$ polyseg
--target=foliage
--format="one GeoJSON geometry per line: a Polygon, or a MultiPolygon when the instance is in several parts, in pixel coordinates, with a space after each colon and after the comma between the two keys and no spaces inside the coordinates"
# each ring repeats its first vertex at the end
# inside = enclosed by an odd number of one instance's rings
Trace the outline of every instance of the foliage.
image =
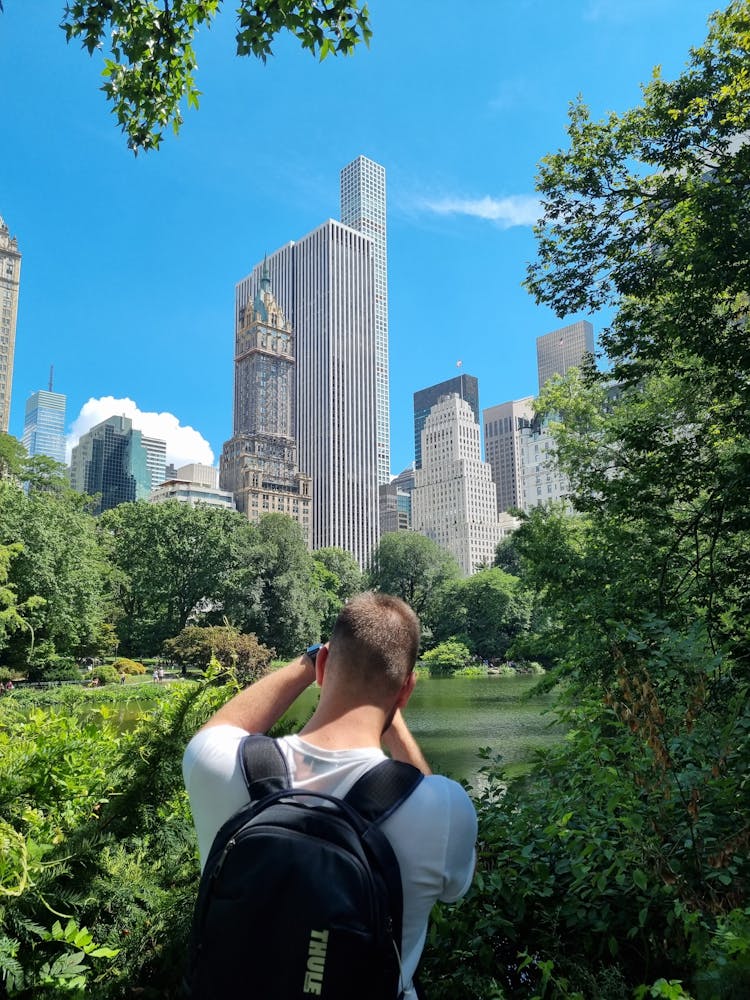
{"type": "Polygon", "coordinates": [[[223,595],[223,585],[231,566],[231,542],[233,534],[250,527],[242,516],[234,512],[202,505],[196,507],[174,501],[157,504],[141,501],[122,505],[104,513],[99,520],[100,537],[116,569],[112,582],[119,619],[117,626],[123,652],[141,654],[157,650],[166,639],[175,635],[186,625],[191,615],[212,607],[223,595]]]}
{"type": "Polygon", "coordinates": [[[528,630],[531,615],[532,601],[531,595],[518,579],[497,568],[482,570],[470,577],[450,582],[443,587],[434,617],[433,638],[439,641],[455,635],[468,646],[470,653],[484,659],[503,657],[516,637],[528,630]]]}
{"type": "Polygon", "coordinates": [[[120,657],[113,661],[112,666],[117,673],[124,673],[127,675],[141,675],[146,673],[146,667],[141,663],[128,658],[120,657]]]}
{"type": "Polygon", "coordinates": [[[31,628],[15,632],[5,657],[23,670],[30,651],[37,642],[50,641],[58,654],[77,657],[88,653],[100,630],[108,610],[105,594],[106,565],[98,545],[93,520],[85,510],[85,498],[68,490],[61,492],[31,490],[28,495],[9,482],[0,482],[0,545],[21,543],[21,547],[11,566],[9,580],[14,587],[20,603],[25,603],[29,610],[24,617],[31,628]]]}
{"type": "Polygon", "coordinates": [[[450,676],[456,671],[466,667],[470,658],[470,652],[466,645],[455,639],[449,639],[421,655],[420,664],[428,668],[430,676],[450,676]]]}
{"type": "MultiPolygon", "coordinates": [[[[182,101],[197,109],[200,93],[195,86],[196,55],[192,44],[200,28],[209,27],[221,6],[221,0],[175,0],[162,6],[154,0],[114,0],[104,4],[94,0],[70,0],[66,7],[62,24],[67,40],[78,39],[91,56],[96,50],[104,50],[104,91],[133,151],[158,147],[165,127],[171,125],[176,134],[182,123],[182,101]]],[[[238,55],[252,55],[265,62],[275,38],[286,30],[299,40],[303,48],[322,59],[331,54],[349,54],[359,42],[370,40],[367,6],[357,0],[335,0],[324,5],[311,0],[239,0],[236,42],[238,55]]]]}
{"type": "Polygon", "coordinates": [[[594,123],[581,101],[571,109],[570,149],[546,158],[539,174],[544,214],[538,228],[539,257],[528,273],[531,290],[561,315],[612,305],[617,312],[601,339],[609,370],[573,373],[546,386],[538,409],[554,429],[559,467],[570,478],[575,517],[553,507],[531,511],[512,541],[524,583],[537,594],[529,635],[516,638],[511,655],[548,653],[557,665],[551,680],[565,678],[572,732],[566,744],[541,756],[531,776],[508,784],[494,768],[479,796],[481,840],[478,879],[467,902],[436,924],[428,974],[439,999],[443,977],[461,963],[461,996],[627,996],[694,996],[702,1000],[746,995],[750,986],[746,912],[749,885],[747,784],[750,720],[747,698],[750,673],[750,523],[745,495],[750,471],[750,424],[746,402],[748,370],[748,217],[750,86],[747,71],[750,3],[743,0],[712,17],[708,39],[676,81],[667,84],[658,76],[644,89],[641,107],[594,123]]]}
{"type": "Polygon", "coordinates": [[[313,553],[315,578],[320,595],[321,607],[321,635],[326,636],[330,635],[341,607],[353,596],[364,589],[364,579],[361,569],[352,555],[344,550],[336,547],[328,547],[317,550],[313,553]]]}
{"type": "Polygon", "coordinates": [[[500,569],[513,576],[521,577],[522,573],[522,565],[520,555],[517,548],[515,534],[511,534],[500,540],[496,546],[493,566],[500,569]]]}
{"type": "Polygon", "coordinates": [[[113,665],[105,664],[94,668],[91,674],[91,679],[102,685],[111,684],[116,684],[120,683],[120,673],[113,665]]]}
{"type": "Polygon", "coordinates": [[[5,995],[20,1000],[57,1000],[61,996],[96,996],[98,1000],[118,1000],[126,995],[178,1000],[189,924],[198,884],[197,850],[181,774],[181,760],[187,740],[239,687],[232,677],[223,687],[212,682],[141,686],[136,697],[153,701],[135,732],[121,735],[111,723],[113,705],[133,698],[131,687],[86,690],[65,688],[35,694],[52,708],[29,707],[33,696],[6,695],[0,704],[0,971],[5,995]]]}
{"type": "Polygon", "coordinates": [[[274,652],[260,644],[255,635],[242,633],[229,625],[208,627],[188,626],[172,639],[165,641],[164,653],[178,664],[206,670],[214,658],[225,671],[231,668],[242,685],[250,684],[266,672],[274,652]]]}
{"type": "Polygon", "coordinates": [[[237,534],[234,540],[233,572],[226,589],[225,611],[230,622],[244,632],[256,634],[261,641],[284,657],[296,655],[320,636],[320,602],[316,584],[314,560],[307,549],[300,526],[289,516],[270,512],[262,516],[256,525],[248,525],[248,531],[237,534]]]}
{"type": "Polygon", "coordinates": [[[28,629],[29,625],[23,614],[24,607],[18,603],[15,586],[8,583],[11,562],[22,550],[22,546],[18,543],[11,545],[0,545],[0,651],[7,644],[8,636],[19,629],[28,629]]]}
{"type": "Polygon", "coordinates": [[[443,585],[459,576],[459,568],[455,560],[432,540],[418,533],[401,531],[383,534],[373,555],[368,575],[370,587],[397,596],[409,604],[420,617],[429,624],[435,595],[443,585]]]}
{"type": "Polygon", "coordinates": [[[23,466],[26,455],[26,450],[22,443],[14,436],[4,432],[0,432],[0,480],[20,480],[23,470],[23,466]]]}
{"type": "Polygon", "coordinates": [[[620,981],[619,997],[640,983],[691,977],[690,989],[698,998],[740,996],[725,989],[731,981],[748,988],[748,925],[735,906],[746,890],[750,867],[746,847],[746,811],[735,790],[750,764],[750,729],[741,707],[748,694],[744,688],[728,701],[726,722],[718,733],[711,718],[668,716],[647,675],[635,679],[622,671],[620,687],[607,706],[593,700],[567,713],[572,728],[565,742],[539,754],[533,777],[509,781],[496,765],[489,765],[477,800],[480,825],[478,870],[471,893],[462,904],[438,917],[432,931],[426,971],[431,996],[487,997],[496,986],[508,997],[527,997],[538,990],[547,961],[582,997],[601,995],[602,979],[613,976],[620,981]],[[722,989],[714,993],[701,986],[705,954],[724,978],[722,989]]]}

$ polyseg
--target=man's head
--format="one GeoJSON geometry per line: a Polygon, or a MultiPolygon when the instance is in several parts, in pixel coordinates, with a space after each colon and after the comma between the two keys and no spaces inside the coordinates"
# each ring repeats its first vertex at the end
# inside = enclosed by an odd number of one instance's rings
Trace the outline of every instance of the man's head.
{"type": "Polygon", "coordinates": [[[380,593],[368,592],[357,596],[344,606],[337,619],[329,643],[326,673],[337,685],[353,692],[366,693],[377,700],[396,697],[411,675],[415,664],[419,646],[420,628],[417,616],[406,603],[395,597],[380,593]]]}

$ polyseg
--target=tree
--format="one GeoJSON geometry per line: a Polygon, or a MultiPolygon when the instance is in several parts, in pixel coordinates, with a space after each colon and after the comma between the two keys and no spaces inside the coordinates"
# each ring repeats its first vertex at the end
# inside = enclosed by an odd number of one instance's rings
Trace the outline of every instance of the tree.
{"type": "Polygon", "coordinates": [[[284,514],[270,513],[261,517],[257,525],[249,525],[252,530],[238,537],[234,555],[234,569],[226,594],[226,613],[230,622],[245,632],[255,633],[263,643],[273,648],[279,656],[291,656],[297,654],[320,636],[320,603],[315,579],[313,558],[307,550],[300,526],[294,519],[284,514]]]}
{"type": "Polygon", "coordinates": [[[30,610],[25,617],[31,629],[15,632],[7,655],[23,668],[28,651],[35,643],[50,642],[58,654],[74,656],[86,655],[110,612],[105,591],[106,563],[97,539],[94,518],[85,511],[86,498],[67,489],[61,493],[31,490],[28,495],[12,483],[0,483],[0,544],[21,543],[21,549],[11,566],[9,579],[16,591],[20,603],[26,603],[30,610]],[[32,607],[28,603],[33,598],[43,598],[32,607]]]}
{"type": "Polygon", "coordinates": [[[214,657],[225,669],[233,669],[238,680],[243,686],[252,683],[266,671],[271,659],[271,650],[260,644],[255,635],[242,633],[229,625],[204,627],[196,626],[187,626],[175,637],[164,642],[165,654],[180,665],[193,667],[204,671],[214,657]]]}
{"type": "MultiPolygon", "coordinates": [[[[222,6],[219,0],[131,0],[69,0],[61,25],[69,42],[76,38],[91,56],[97,50],[104,52],[104,91],[121,128],[128,138],[128,146],[136,152],[159,147],[165,127],[171,125],[176,134],[182,123],[182,103],[197,109],[200,93],[196,88],[194,75],[197,65],[193,43],[200,28],[209,27],[222,6]]],[[[238,25],[236,40],[238,56],[252,55],[264,62],[272,52],[272,42],[284,30],[298,39],[303,47],[322,60],[331,54],[349,54],[360,41],[368,42],[371,35],[367,6],[358,0],[240,0],[237,12],[238,25]]]]}
{"type": "Polygon", "coordinates": [[[457,562],[433,541],[425,536],[414,532],[404,531],[384,534],[373,555],[369,573],[369,582],[373,588],[399,597],[411,606],[418,615],[429,617],[430,608],[439,588],[449,581],[458,578],[460,571],[457,562]]]}
{"type": "Polygon", "coordinates": [[[123,653],[140,654],[159,651],[164,640],[179,633],[194,613],[208,612],[223,601],[226,581],[232,565],[231,537],[247,525],[245,519],[233,512],[206,506],[193,506],[175,501],[156,504],[142,501],[121,505],[102,514],[99,520],[100,535],[114,565],[111,583],[120,617],[117,623],[123,653]]]}
{"type": "Polygon", "coordinates": [[[21,442],[14,436],[0,431],[0,480],[7,479],[20,479],[23,471],[24,460],[26,459],[26,450],[21,442]]]}
{"type": "Polygon", "coordinates": [[[362,591],[364,587],[364,576],[358,564],[352,555],[345,550],[335,547],[317,549],[313,554],[315,569],[315,577],[320,600],[321,635],[329,636],[339,612],[344,603],[354,595],[362,591]]]}
{"type": "Polygon", "coordinates": [[[520,577],[522,573],[522,568],[514,533],[502,539],[497,544],[493,561],[493,566],[502,570],[514,576],[520,577]]]}
{"type": "Polygon", "coordinates": [[[532,606],[532,596],[519,580],[500,569],[494,568],[480,571],[470,577],[448,583],[442,593],[439,613],[435,616],[434,639],[443,641],[454,635],[467,645],[471,653],[483,659],[504,657],[513,641],[528,630],[532,606]]]}

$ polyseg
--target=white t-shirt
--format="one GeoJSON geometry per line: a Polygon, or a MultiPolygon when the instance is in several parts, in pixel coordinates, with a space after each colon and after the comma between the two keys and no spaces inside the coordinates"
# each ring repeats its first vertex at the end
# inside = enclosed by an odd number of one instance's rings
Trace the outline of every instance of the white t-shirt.
{"type": "MultiPolygon", "coordinates": [[[[439,775],[429,775],[422,780],[405,802],[381,824],[398,860],[402,877],[404,902],[402,966],[406,1000],[417,1000],[411,982],[423,949],[430,911],[435,901],[454,902],[466,893],[473,877],[477,823],[474,807],[464,789],[458,783],[439,775]]],[[[240,765],[238,748],[247,731],[231,725],[219,725],[199,732],[190,742],[183,758],[183,772],[198,838],[201,866],[205,865],[214,837],[225,822],[249,800],[240,765]]],[[[278,740],[289,766],[293,786],[343,797],[361,775],[386,757],[380,748],[333,751],[321,750],[295,735],[278,740]]]]}

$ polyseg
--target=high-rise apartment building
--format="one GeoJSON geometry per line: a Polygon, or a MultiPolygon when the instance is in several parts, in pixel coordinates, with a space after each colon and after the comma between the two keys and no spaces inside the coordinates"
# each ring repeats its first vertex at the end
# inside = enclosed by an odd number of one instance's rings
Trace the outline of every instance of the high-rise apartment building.
{"type": "Polygon", "coordinates": [[[464,574],[470,575],[481,565],[492,565],[497,542],[512,530],[516,523],[510,518],[498,519],[495,488],[489,465],[480,459],[480,429],[469,403],[454,393],[442,397],[433,407],[425,422],[422,434],[422,468],[415,470],[415,486],[412,496],[412,525],[414,530],[426,535],[454,556],[464,574]]]}
{"type": "Polygon", "coordinates": [[[555,374],[563,375],[572,367],[580,365],[585,355],[594,353],[594,340],[593,327],[590,322],[582,320],[540,336],[536,340],[539,387],[540,391],[548,380],[555,374]]]}
{"type": "Polygon", "coordinates": [[[527,512],[536,506],[543,506],[552,502],[565,500],[570,492],[570,484],[567,476],[559,470],[556,459],[556,446],[546,421],[536,418],[521,430],[520,437],[523,502],[519,506],[527,512]]]}
{"type": "Polygon", "coordinates": [[[413,393],[414,425],[415,469],[422,468],[422,432],[426,421],[433,407],[442,396],[455,393],[470,405],[476,423],[480,421],[478,381],[476,377],[466,374],[462,374],[413,393]]]}
{"type": "Polygon", "coordinates": [[[492,471],[492,477],[496,487],[498,512],[506,512],[513,508],[522,509],[524,504],[521,444],[521,430],[529,426],[534,415],[533,410],[534,397],[529,396],[519,400],[508,402],[483,410],[485,457],[492,471]]]}
{"type": "Polygon", "coordinates": [[[142,443],[141,432],[133,429],[131,419],[123,416],[113,416],[93,427],[81,437],[78,443],[73,449],[71,461],[71,486],[79,492],[98,497],[94,512],[99,513],[123,503],[147,498],[150,491],[151,477],[147,463],[147,453],[142,443]]]}
{"type": "Polygon", "coordinates": [[[277,250],[236,286],[236,321],[238,331],[263,279],[265,265],[279,307],[293,328],[295,344],[295,376],[294,435],[298,443],[299,464],[312,478],[312,548],[338,546],[350,552],[365,567],[378,539],[378,487],[374,299],[374,245],[371,238],[331,219],[306,236],[277,250]]]}
{"type": "Polygon", "coordinates": [[[346,225],[370,237],[373,243],[376,412],[377,430],[377,472],[379,484],[387,484],[390,479],[389,346],[387,256],[386,187],[385,168],[381,165],[361,155],[342,169],[340,176],[340,205],[341,221],[346,225]]]}
{"type": "Polygon", "coordinates": [[[273,294],[268,264],[264,262],[259,284],[252,299],[239,308],[235,338],[235,363],[233,436],[224,446],[220,462],[220,480],[222,488],[232,492],[238,509],[256,522],[263,513],[280,512],[292,517],[299,523],[308,546],[312,544],[311,476],[299,471],[294,424],[295,361],[293,328],[273,294]]]}
{"type": "Polygon", "coordinates": [[[150,490],[154,490],[165,481],[166,475],[166,441],[146,436],[141,433],[141,442],[146,451],[147,459],[147,467],[149,475],[150,490]]]}
{"type": "Polygon", "coordinates": [[[11,237],[7,224],[0,215],[0,432],[8,432],[10,412],[17,316],[21,265],[21,258],[16,237],[11,237]]]}
{"type": "Polygon", "coordinates": [[[65,465],[65,431],[66,395],[50,391],[40,390],[33,393],[26,402],[24,428],[22,438],[23,443],[29,456],[45,455],[65,465]]]}

